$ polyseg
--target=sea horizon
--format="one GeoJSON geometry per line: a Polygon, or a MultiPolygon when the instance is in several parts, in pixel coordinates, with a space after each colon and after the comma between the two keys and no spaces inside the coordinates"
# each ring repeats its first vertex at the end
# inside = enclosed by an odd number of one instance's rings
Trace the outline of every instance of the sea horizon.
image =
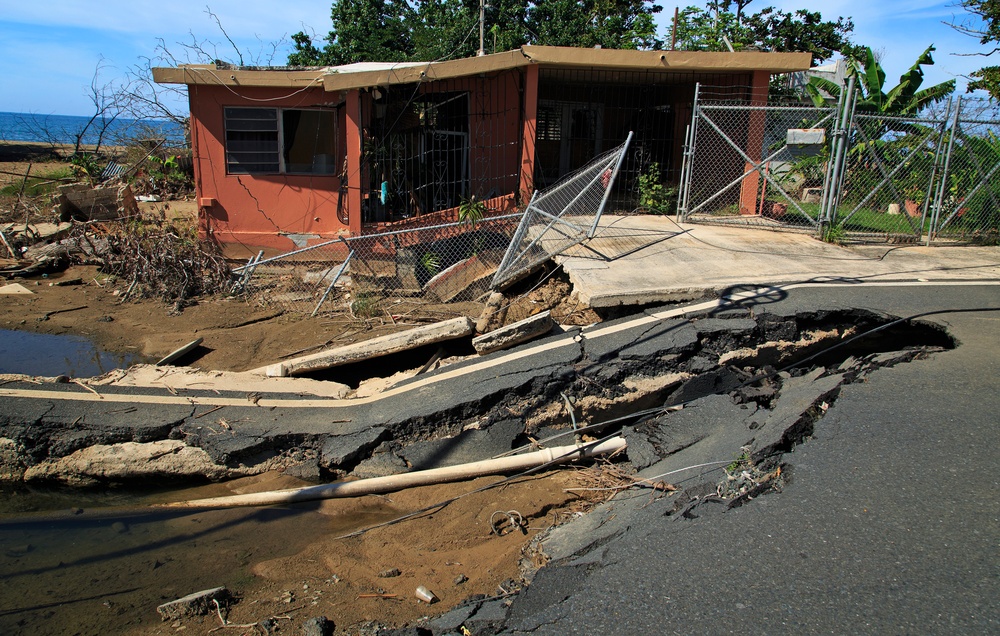
{"type": "MultiPolygon", "coordinates": [[[[0,111],[0,141],[63,144],[75,144],[78,136],[91,118],[87,116],[28,113],[0,111]]],[[[158,137],[166,138],[172,145],[184,145],[184,129],[175,122],[165,119],[138,119],[118,118],[107,123],[98,120],[85,132],[81,140],[82,144],[92,146],[98,143],[111,146],[124,145],[139,138],[158,137]]]]}

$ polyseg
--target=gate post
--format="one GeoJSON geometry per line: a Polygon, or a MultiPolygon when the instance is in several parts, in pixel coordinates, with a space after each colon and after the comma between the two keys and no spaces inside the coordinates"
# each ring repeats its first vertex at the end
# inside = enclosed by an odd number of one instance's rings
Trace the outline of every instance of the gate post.
{"type": "Polygon", "coordinates": [[[838,101],[842,110],[838,113],[830,164],[828,172],[828,181],[824,190],[824,196],[821,204],[819,230],[821,240],[824,235],[824,224],[832,228],[835,222],[840,199],[841,187],[845,172],[847,135],[848,128],[853,118],[852,113],[856,101],[855,88],[855,76],[851,75],[846,89],[842,94],[843,99],[838,101]]]}
{"type": "MultiPolygon", "coordinates": [[[[947,182],[950,170],[950,162],[953,154],[954,142],[958,129],[962,103],[962,96],[958,95],[955,107],[947,149],[945,152],[943,169],[940,177],[938,191],[936,195],[926,238],[926,245],[929,246],[937,231],[937,226],[940,221],[940,215],[944,202],[944,194],[947,189],[947,182]]],[[[942,133],[940,139],[944,138],[950,117],[946,116],[942,124],[942,133]]],[[[949,112],[953,101],[949,100],[949,112]]],[[[942,149],[939,141],[938,152],[942,149]]],[[[937,165],[937,157],[936,156],[935,169],[937,165]]]]}

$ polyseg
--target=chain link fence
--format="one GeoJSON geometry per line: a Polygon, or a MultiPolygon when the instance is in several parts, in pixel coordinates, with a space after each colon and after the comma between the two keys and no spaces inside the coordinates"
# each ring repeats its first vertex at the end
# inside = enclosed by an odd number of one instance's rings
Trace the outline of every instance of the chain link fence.
{"type": "Polygon", "coordinates": [[[257,257],[235,271],[234,291],[240,293],[257,306],[277,306],[286,311],[311,315],[346,310],[356,317],[365,318],[379,314],[392,298],[418,298],[429,303],[446,303],[474,300],[487,291],[520,219],[520,213],[480,218],[472,218],[459,222],[332,240],[267,259],[257,257]]]}
{"type": "Polygon", "coordinates": [[[535,193],[528,205],[516,233],[511,242],[511,248],[500,264],[493,280],[493,286],[499,286],[518,277],[557,254],[592,237],[612,191],[617,176],[633,136],[630,132],[624,143],[606,152],[550,187],[535,193]]]}
{"type": "Polygon", "coordinates": [[[871,112],[856,112],[855,93],[849,88],[835,107],[822,108],[800,105],[759,105],[696,100],[692,124],[688,131],[678,215],[684,221],[748,226],[779,230],[806,231],[831,242],[967,242],[996,245],[1000,228],[1000,122],[995,105],[985,100],[956,98],[914,116],[903,117],[871,112]]]}

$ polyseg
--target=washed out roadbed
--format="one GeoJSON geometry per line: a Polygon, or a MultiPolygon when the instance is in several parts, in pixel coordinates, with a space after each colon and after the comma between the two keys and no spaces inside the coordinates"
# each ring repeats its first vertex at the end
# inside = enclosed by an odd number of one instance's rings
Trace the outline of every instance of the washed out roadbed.
{"type": "MultiPolygon", "coordinates": [[[[78,420],[57,403],[17,422],[16,409],[5,407],[1,436],[24,457],[39,480],[112,485],[164,477],[155,473],[94,472],[95,461],[71,461],[100,445],[117,451],[132,443],[147,452],[156,444],[173,444],[179,451],[156,452],[156,462],[179,454],[181,448],[200,453],[216,479],[244,475],[242,480],[204,487],[199,493],[173,493],[170,498],[252,491],[347,476],[363,478],[485,458],[571,430],[572,426],[626,418],[580,437],[585,440],[618,431],[629,441],[626,454],[586,470],[566,470],[468,495],[500,477],[317,505],[311,509],[333,520],[317,523],[312,516],[296,519],[300,533],[275,518],[257,528],[262,549],[233,550],[228,543],[194,542],[185,558],[198,562],[162,586],[140,585],[117,601],[117,617],[100,618],[111,632],[135,620],[134,633],[167,633],[188,625],[200,631],[231,625],[298,625],[311,616],[328,615],[347,633],[377,633],[378,625],[420,624],[434,633],[453,633],[463,627],[486,634],[504,622],[511,595],[545,560],[570,561],[627,529],[611,521],[617,513],[582,515],[592,503],[628,493],[635,501],[669,497],[680,516],[712,497],[736,506],[782,485],[782,454],[809,437],[814,423],[835,401],[842,383],[860,381],[876,370],[955,345],[945,331],[930,323],[894,323],[893,317],[864,310],[825,309],[775,314],[752,304],[675,317],[665,306],[583,328],[565,324],[547,339],[545,353],[521,356],[532,344],[488,358],[455,359],[427,375],[427,385],[403,378],[395,398],[285,412],[262,399],[221,415],[189,403],[159,424],[135,412],[146,428],[110,427],[102,416],[78,420]],[[240,596],[226,613],[159,625],[149,614],[151,605],[223,583],[240,596]],[[672,472],[721,457],[732,460],[722,476],[672,472]],[[341,535],[429,507],[416,518],[349,538],[341,535]],[[441,604],[418,603],[412,593],[418,584],[433,589],[441,604]],[[517,525],[499,537],[491,527],[497,513],[517,525]],[[445,507],[436,504],[464,495],[445,507]]],[[[35,297],[17,296],[0,317],[8,327],[84,333],[106,346],[137,346],[143,355],[158,356],[198,335],[209,350],[197,364],[241,371],[329,340],[354,338],[359,325],[276,316],[229,299],[198,302],[175,315],[160,302],[120,303],[94,272],[69,272],[90,283],[73,287],[34,286],[35,297]],[[60,307],[83,305],[88,309],[35,319],[60,307]]],[[[244,530],[270,511],[187,514],[168,524],[219,524],[244,530]]],[[[54,558],[41,550],[25,550],[7,565],[11,573],[45,570],[36,559],[54,558]]],[[[550,280],[548,298],[522,299],[528,314],[568,298],[557,279],[550,280]]],[[[112,395],[128,395],[126,387],[99,386],[105,410],[112,395]]],[[[366,325],[366,333],[403,328],[403,324],[366,325]]],[[[151,571],[168,562],[145,554],[151,571]]],[[[180,397],[212,396],[193,390],[177,392],[180,397]]],[[[73,576],[101,578],[72,567],[73,576]]],[[[119,590],[134,584],[121,574],[119,590]]],[[[96,391],[94,386],[71,388],[81,393],[96,391]]],[[[521,317],[512,307],[508,321],[521,317]]],[[[581,315],[578,307],[561,316],[581,315]]]]}

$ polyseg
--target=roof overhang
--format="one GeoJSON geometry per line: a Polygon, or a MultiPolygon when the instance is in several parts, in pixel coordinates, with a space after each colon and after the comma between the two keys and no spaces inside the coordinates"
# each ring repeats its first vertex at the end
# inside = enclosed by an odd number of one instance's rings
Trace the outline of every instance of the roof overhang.
{"type": "Polygon", "coordinates": [[[739,72],[766,71],[770,73],[784,73],[807,70],[811,63],[811,53],[644,51],[541,46],[525,46],[517,50],[483,56],[438,62],[371,65],[352,65],[298,70],[278,69],[250,70],[221,68],[214,65],[188,65],[153,69],[153,80],[160,84],[222,85],[232,87],[257,87],[302,88],[322,85],[327,92],[482,75],[535,64],[548,68],[573,68],[691,72],[739,72]]]}

